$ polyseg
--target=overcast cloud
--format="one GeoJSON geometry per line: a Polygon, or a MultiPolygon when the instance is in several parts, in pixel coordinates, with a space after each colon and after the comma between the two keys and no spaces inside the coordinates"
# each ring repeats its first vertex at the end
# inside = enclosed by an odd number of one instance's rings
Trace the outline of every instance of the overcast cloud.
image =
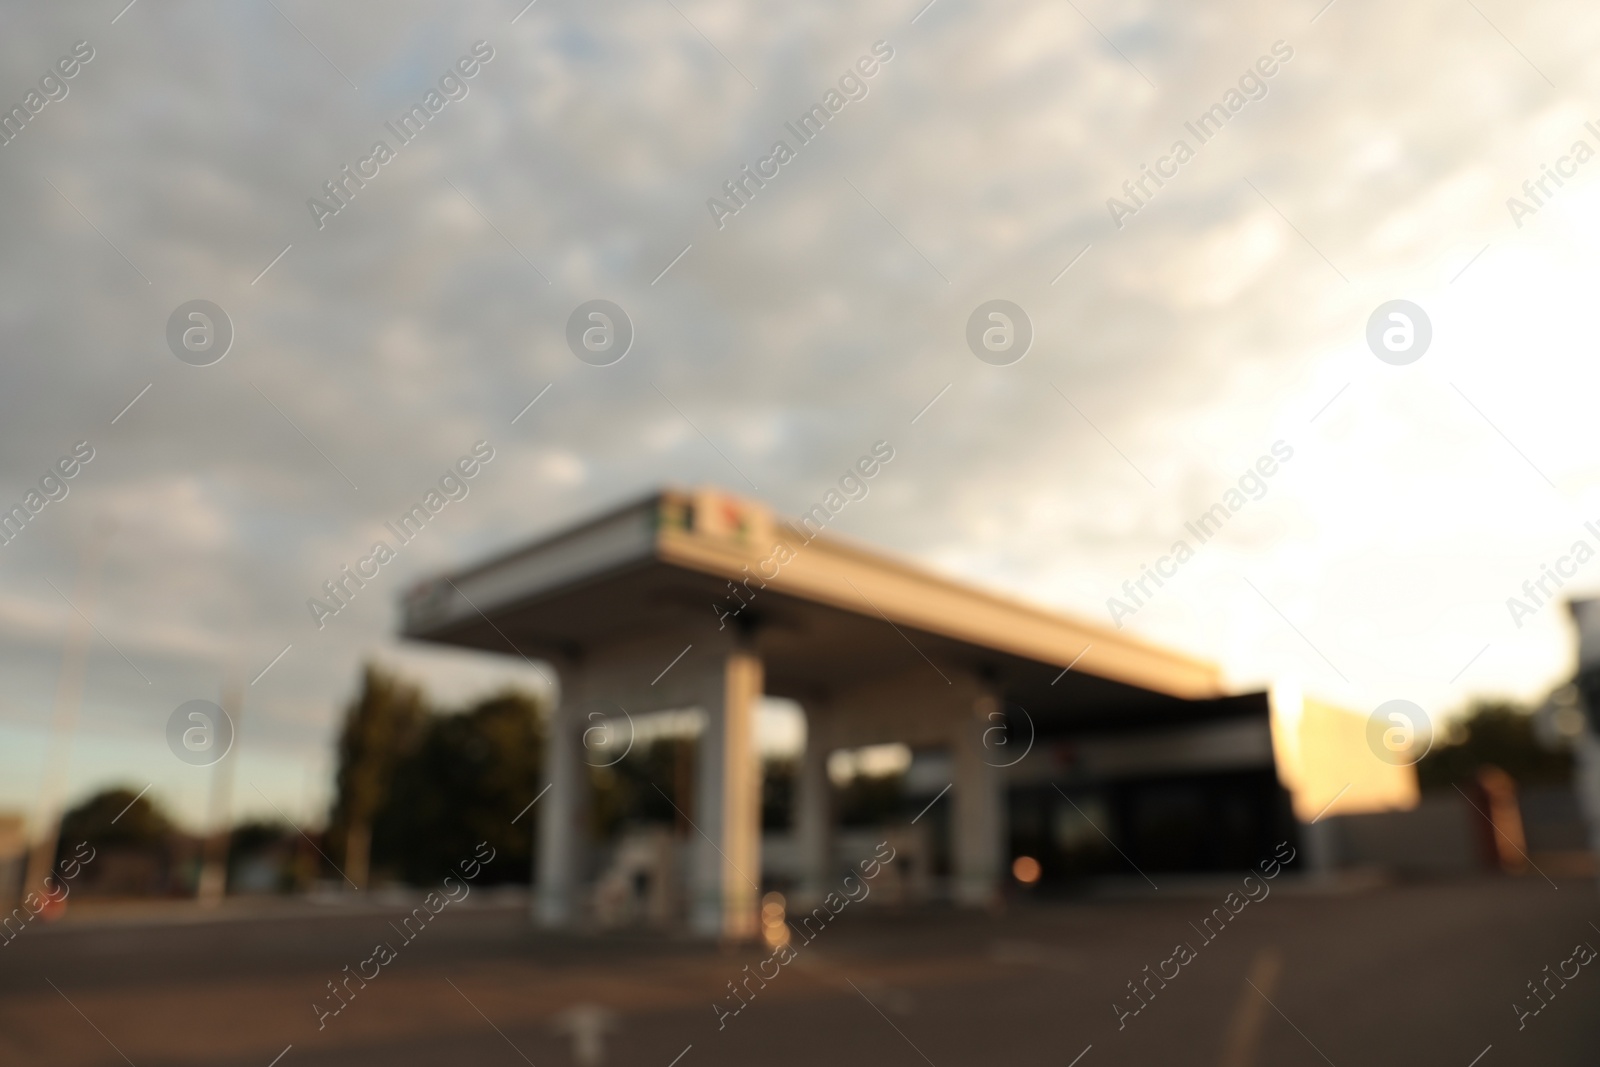
{"type": "MultiPolygon", "coordinates": [[[[1143,636],[1217,660],[1241,688],[1285,677],[1361,711],[1400,696],[1440,713],[1481,692],[1537,697],[1570,669],[1568,625],[1558,604],[1514,625],[1505,603],[1600,517],[1600,453],[1592,434],[1597,161],[1583,166],[1519,228],[1505,203],[1600,121],[1600,11],[1502,0],[1190,5],[1019,0],[748,5],[721,0],[427,4],[111,3],[9,6],[0,46],[0,105],[10,109],[80,40],[95,55],[0,153],[0,500],[10,507],[80,440],[95,456],[0,557],[0,808],[32,807],[81,555],[99,521],[111,521],[71,793],[109,782],[149,783],[187,818],[198,818],[209,776],[170,759],[161,731],[177,703],[216,696],[230,665],[248,681],[293,646],[247,693],[239,804],[314,819],[325,801],[328,741],[366,656],[404,665],[451,701],[533,671],[513,658],[474,667],[396,643],[396,597],[417,577],[519,542],[663,483],[718,483],[798,513],[878,438],[898,451],[868,499],[840,516],[843,533],[1105,624],[1108,603],[1279,440],[1294,450],[1266,490],[1125,625],[1143,636]],[[480,476],[351,606],[317,631],[304,603],[480,439],[496,450],[480,476]],[[705,201],[757,160],[878,41],[893,51],[852,101],[720,230],[705,201]],[[320,228],[306,201],[358,160],[480,40],[494,51],[465,89],[320,228]],[[1197,119],[1279,42],[1292,51],[1253,99],[1119,229],[1106,206],[1197,119]],[[562,334],[571,309],[594,297],[621,303],[638,332],[627,358],[603,369],[575,360],[562,334]],[[968,314],[993,297],[1018,302],[1035,325],[1032,351],[1007,368],[979,362],[962,340],[968,314]],[[209,368],[180,363],[164,340],[172,309],[193,298],[215,301],[234,322],[233,350],[209,368]],[[1379,363],[1363,340],[1369,314],[1395,297],[1423,305],[1435,330],[1428,355],[1405,368],[1379,363]]],[[[1600,589],[1598,561],[1562,592],[1600,589]]]]}

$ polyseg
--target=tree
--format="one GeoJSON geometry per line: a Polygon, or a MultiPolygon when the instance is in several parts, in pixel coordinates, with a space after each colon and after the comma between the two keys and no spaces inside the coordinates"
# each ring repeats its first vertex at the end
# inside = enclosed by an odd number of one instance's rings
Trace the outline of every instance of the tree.
{"type": "Polygon", "coordinates": [[[538,794],[542,772],[543,734],[539,705],[531,696],[510,691],[486,700],[464,713],[428,717],[415,747],[395,764],[391,787],[373,822],[373,868],[394,873],[413,885],[434,885],[485,841],[497,852],[493,862],[485,865],[477,882],[529,882],[534,816],[531,812],[513,823],[538,794]]]}
{"type": "Polygon", "coordinates": [[[1465,733],[1449,743],[1437,742],[1417,766],[1419,783],[1425,788],[1465,785],[1476,782],[1479,767],[1489,766],[1499,767],[1520,785],[1539,784],[1564,784],[1571,781],[1571,755],[1564,751],[1554,751],[1541,745],[1535,733],[1531,713],[1519,705],[1503,700],[1478,700],[1459,724],[1465,733]]]}
{"type": "Polygon", "coordinates": [[[590,831],[597,840],[610,840],[629,826],[649,824],[678,826],[682,832],[688,832],[686,817],[693,808],[691,792],[695,740],[683,737],[659,737],[633,745],[625,757],[610,764],[586,768],[590,801],[590,831]]]}
{"type": "Polygon", "coordinates": [[[292,826],[273,820],[255,819],[235,825],[229,836],[227,884],[230,892],[284,891],[292,885],[294,880],[293,864],[305,841],[292,826]]]}
{"type": "Polygon", "coordinates": [[[345,875],[359,887],[366,887],[371,830],[375,816],[387,801],[397,765],[417,747],[429,715],[420,689],[369,663],[364,669],[362,689],[348,709],[338,745],[337,795],[326,836],[333,850],[341,857],[345,875]]]}
{"type": "Polygon", "coordinates": [[[103,848],[164,849],[175,828],[171,820],[153,801],[130,788],[114,788],[97,793],[63,815],[59,837],[58,858],[68,855],[83,841],[98,851],[103,848]]]}
{"type": "Polygon", "coordinates": [[[195,842],[180,833],[166,813],[154,801],[130,788],[112,788],[95,794],[63,815],[57,845],[56,870],[86,841],[92,850],[93,860],[83,866],[81,875],[74,883],[74,891],[99,892],[121,895],[143,895],[167,892],[181,883],[186,851],[192,853],[195,842]]]}

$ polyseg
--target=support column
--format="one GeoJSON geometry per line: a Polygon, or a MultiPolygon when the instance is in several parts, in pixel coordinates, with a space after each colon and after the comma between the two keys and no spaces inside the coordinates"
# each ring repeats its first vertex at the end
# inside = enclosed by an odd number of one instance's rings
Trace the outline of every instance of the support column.
{"type": "Polygon", "coordinates": [[[969,906],[986,906],[998,902],[1006,850],[1003,773],[987,761],[994,757],[983,745],[983,731],[995,724],[989,714],[1003,710],[1000,700],[992,695],[981,695],[972,703],[970,712],[959,721],[951,747],[954,766],[954,782],[951,830],[956,903],[969,906]]]}
{"type": "Polygon", "coordinates": [[[1590,711],[1589,723],[1575,740],[1574,786],[1580,809],[1588,824],[1591,851],[1600,858],[1600,735],[1596,734],[1594,724],[1600,717],[1600,708],[1590,711]]]}
{"type": "Polygon", "coordinates": [[[584,842],[588,794],[587,770],[581,756],[581,674],[578,668],[570,667],[560,672],[560,694],[551,716],[544,755],[544,779],[549,791],[538,801],[539,818],[537,888],[534,919],[540,925],[548,927],[571,927],[580,918],[583,883],[584,842]]]}
{"type": "Polygon", "coordinates": [[[733,939],[747,939],[757,935],[761,869],[760,840],[761,787],[759,758],[754,737],[755,708],[763,689],[762,660],[746,651],[728,653],[719,679],[708,687],[706,706],[708,721],[700,740],[694,819],[699,831],[693,840],[690,879],[692,925],[696,932],[733,939]]]}
{"type": "Polygon", "coordinates": [[[832,858],[832,831],[831,786],[825,767],[830,748],[819,713],[807,708],[806,746],[800,763],[796,793],[796,835],[799,853],[800,885],[794,903],[795,911],[807,910],[821,903],[827,891],[832,858]]]}
{"type": "Polygon", "coordinates": [[[1339,863],[1338,849],[1340,828],[1336,818],[1330,818],[1309,824],[1301,823],[1298,827],[1300,838],[1310,873],[1321,880],[1331,878],[1336,873],[1339,863]]]}

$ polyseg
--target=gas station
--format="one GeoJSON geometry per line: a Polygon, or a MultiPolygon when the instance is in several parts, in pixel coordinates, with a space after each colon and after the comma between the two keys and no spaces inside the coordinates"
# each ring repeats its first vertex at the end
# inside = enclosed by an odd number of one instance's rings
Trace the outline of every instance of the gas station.
{"type": "Polygon", "coordinates": [[[555,671],[559,695],[549,728],[536,860],[535,920],[546,927],[582,927],[590,914],[600,858],[588,832],[588,773],[610,736],[656,714],[693,709],[698,717],[692,789],[674,803],[690,825],[675,876],[682,917],[700,935],[747,939],[758,929],[758,903],[776,864],[763,861],[761,764],[754,740],[756,707],[763,697],[787,697],[805,713],[805,742],[795,781],[791,898],[803,906],[827,893],[846,864],[838,857],[827,760],[833,752],[896,743],[916,754],[924,795],[939,802],[939,868],[917,882],[922,894],[962,906],[989,907],[1002,893],[1015,854],[1041,856],[1046,874],[1063,863],[1052,851],[1082,837],[1114,847],[1122,873],[1246,868],[1333,799],[1340,813],[1414,804],[1415,776],[1366,757],[1359,744],[1344,746],[1336,767],[1308,759],[1298,739],[1309,730],[1358,738],[1363,720],[1265,692],[1230,693],[1216,667],[1119,632],[953,580],[837,536],[782,520],[763,504],[714,489],[666,489],[487,561],[422,582],[405,598],[403,635],[410,639],[521,656],[555,671]]]}

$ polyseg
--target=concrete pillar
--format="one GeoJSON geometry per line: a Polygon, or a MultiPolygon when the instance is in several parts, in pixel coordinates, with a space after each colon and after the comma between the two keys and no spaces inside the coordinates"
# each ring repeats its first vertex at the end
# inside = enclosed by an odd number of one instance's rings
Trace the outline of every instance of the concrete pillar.
{"type": "Polygon", "coordinates": [[[760,833],[761,780],[759,758],[754,733],[756,705],[763,690],[763,670],[760,658],[743,650],[727,653],[721,673],[708,684],[704,703],[708,721],[699,743],[694,820],[697,827],[690,854],[691,925],[697,933],[734,939],[753,938],[757,932],[761,874],[760,833]]]}
{"type": "Polygon", "coordinates": [[[826,763],[830,748],[819,713],[807,707],[806,746],[800,763],[796,785],[796,821],[795,830],[799,852],[800,884],[793,905],[798,910],[808,910],[821,902],[828,891],[832,872],[832,835],[831,784],[827,776],[826,763]]]}
{"type": "Polygon", "coordinates": [[[550,721],[544,756],[544,780],[549,789],[536,804],[539,816],[537,887],[534,906],[536,923],[548,927],[569,927],[580,919],[588,800],[587,768],[582,759],[581,741],[584,724],[581,720],[582,678],[580,669],[571,666],[560,672],[560,693],[550,721]]]}
{"type": "Polygon", "coordinates": [[[1596,857],[1600,857],[1600,736],[1595,733],[1592,725],[1596,712],[1591,712],[1591,724],[1575,740],[1574,786],[1580,809],[1588,824],[1591,849],[1596,857]]]}
{"type": "Polygon", "coordinates": [[[1312,876],[1325,879],[1330,878],[1336,873],[1339,865],[1339,822],[1337,816],[1329,816],[1315,823],[1298,825],[1298,829],[1307,867],[1312,876]]]}
{"type": "Polygon", "coordinates": [[[958,720],[951,746],[954,769],[951,828],[954,875],[954,896],[957,903],[970,906],[988,906],[998,901],[1007,847],[1002,771],[990,764],[995,758],[983,743],[984,730],[995,724],[988,715],[1003,708],[997,697],[985,694],[974,700],[967,715],[958,720]]]}

